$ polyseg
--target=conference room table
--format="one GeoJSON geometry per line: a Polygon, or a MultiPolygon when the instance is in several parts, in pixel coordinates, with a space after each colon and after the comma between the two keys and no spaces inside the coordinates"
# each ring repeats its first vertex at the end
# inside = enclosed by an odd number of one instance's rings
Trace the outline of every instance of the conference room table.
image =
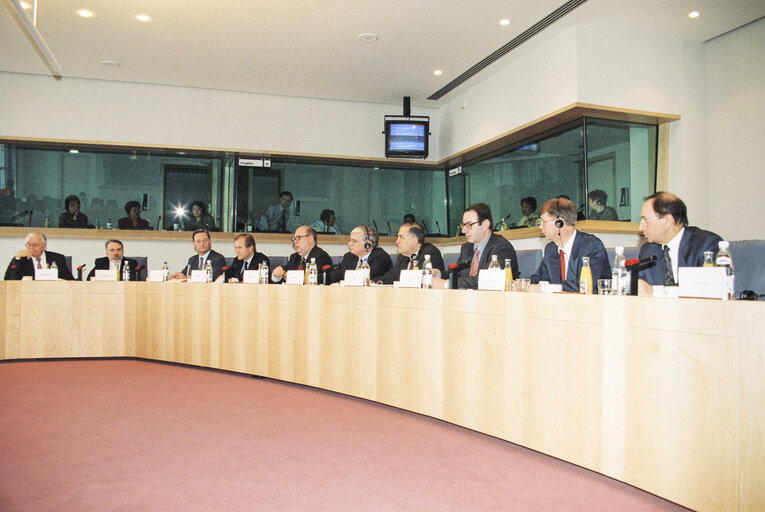
{"type": "Polygon", "coordinates": [[[454,290],[160,282],[65,282],[5,281],[0,284],[1,359],[133,357],[240,372],[327,389],[420,413],[494,436],[596,471],[696,510],[765,510],[765,305],[760,302],[454,290]]]}

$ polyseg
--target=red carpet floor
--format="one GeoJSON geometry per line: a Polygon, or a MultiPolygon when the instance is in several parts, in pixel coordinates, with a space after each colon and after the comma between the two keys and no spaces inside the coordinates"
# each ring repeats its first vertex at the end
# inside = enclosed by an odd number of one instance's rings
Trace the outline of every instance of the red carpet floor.
{"type": "Polygon", "coordinates": [[[177,511],[306,510],[351,511],[455,510],[570,511],[656,511],[685,509],[610,479],[503,441],[421,416],[366,401],[300,386],[214,371],[132,360],[3,362],[0,371],[0,511],[177,511]]]}

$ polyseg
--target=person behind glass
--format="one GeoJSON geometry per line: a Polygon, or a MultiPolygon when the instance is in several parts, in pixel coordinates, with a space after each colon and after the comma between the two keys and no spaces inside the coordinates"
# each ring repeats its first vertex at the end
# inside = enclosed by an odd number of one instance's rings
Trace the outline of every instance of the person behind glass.
{"type": "Polygon", "coordinates": [[[128,216],[118,219],[118,229],[130,230],[131,229],[149,229],[149,222],[141,218],[141,205],[136,201],[128,201],[124,208],[128,216]]]}
{"type": "Polygon", "coordinates": [[[590,211],[589,220],[595,220],[618,221],[618,215],[614,208],[606,205],[608,195],[603,190],[593,190],[588,193],[588,200],[590,211]]]}
{"type": "Polygon", "coordinates": [[[490,207],[484,203],[479,203],[469,206],[463,213],[463,219],[460,225],[461,231],[467,237],[467,242],[462,245],[458,262],[470,262],[470,266],[461,270],[457,273],[456,286],[460,289],[478,289],[478,271],[488,268],[492,260],[492,256],[496,255],[501,268],[504,268],[506,258],[510,259],[512,272],[514,279],[519,277],[519,273],[516,253],[514,248],[510,242],[502,236],[492,232],[493,221],[490,207]]]}
{"type": "Polygon", "coordinates": [[[356,270],[362,261],[367,261],[370,267],[370,279],[374,282],[392,268],[393,264],[391,258],[386,251],[378,246],[379,236],[376,230],[364,225],[353,228],[349,236],[348,245],[349,252],[344,255],[340,265],[333,268],[329,277],[329,283],[342,281],[346,270],[356,270]]]}
{"type": "Polygon", "coordinates": [[[543,204],[540,210],[540,228],[546,239],[551,241],[544,248],[543,258],[538,269],[530,278],[532,283],[537,285],[541,280],[556,284],[562,284],[563,291],[579,292],[579,278],[583,257],[589,258],[591,268],[593,293],[597,293],[597,280],[611,278],[611,268],[606,250],[601,240],[593,235],[576,230],[577,210],[575,205],[569,200],[563,198],[549,200],[543,204]]]}
{"type": "Polygon", "coordinates": [[[328,209],[324,209],[321,213],[318,221],[314,222],[311,226],[318,233],[340,235],[339,227],[336,224],[335,211],[328,209]]]}
{"type": "Polygon", "coordinates": [[[206,205],[200,201],[194,201],[191,205],[191,216],[186,227],[187,230],[197,230],[201,229],[208,230],[216,230],[214,217],[208,213],[206,205]]]}
{"type": "Polygon", "coordinates": [[[75,195],[70,195],[65,198],[65,211],[60,214],[58,227],[63,228],[84,228],[93,227],[88,223],[88,218],[85,214],[80,212],[81,203],[79,197],[75,195]]]}
{"type": "Polygon", "coordinates": [[[171,279],[184,279],[189,278],[192,270],[204,270],[208,261],[212,268],[212,279],[215,280],[223,274],[223,268],[226,264],[225,256],[211,249],[211,244],[210,233],[205,229],[197,229],[192,235],[192,239],[195,250],[197,254],[189,258],[187,266],[180,271],[175,273],[170,276],[171,279]]]}
{"type": "Polygon", "coordinates": [[[126,262],[130,267],[131,280],[135,279],[135,270],[137,266],[136,260],[129,258],[124,258],[124,248],[123,243],[119,240],[111,239],[105,242],[106,253],[105,257],[96,258],[93,267],[87,276],[87,280],[92,280],[95,276],[96,270],[112,270],[117,276],[117,280],[122,280],[123,273],[126,262]]]}
{"type": "Polygon", "coordinates": [[[404,224],[411,223],[416,223],[416,220],[414,214],[410,213],[406,213],[403,218],[403,222],[404,224]]]}
{"type": "Polygon", "coordinates": [[[519,227],[535,227],[539,225],[539,215],[536,211],[537,205],[537,199],[531,196],[521,198],[520,202],[523,215],[516,225],[519,227]]]}
{"type": "Polygon", "coordinates": [[[326,252],[317,245],[318,237],[316,232],[311,226],[301,226],[296,229],[292,238],[292,242],[296,252],[290,256],[286,265],[277,267],[273,269],[271,281],[276,282],[281,282],[288,270],[305,270],[313,257],[316,263],[319,276],[319,282],[322,282],[321,275],[332,267],[332,259],[326,252]]]}
{"type": "Polygon", "coordinates": [[[290,214],[289,208],[293,200],[293,195],[288,191],[282,191],[279,196],[279,203],[269,207],[259,221],[257,226],[260,231],[267,231],[283,233],[287,233],[287,227],[290,214]]]}
{"type": "Polygon", "coordinates": [[[695,227],[688,226],[687,207],[679,197],[667,192],[657,192],[646,198],[641,210],[641,218],[639,229],[648,242],[640,246],[639,259],[656,256],[656,260],[642,266],[639,272],[638,293],[652,295],[652,285],[674,285],[678,283],[678,267],[703,267],[704,251],[710,251],[716,256],[718,249],[718,242],[723,239],[715,233],[695,227]]]}
{"type": "Polygon", "coordinates": [[[254,236],[248,233],[236,235],[234,242],[234,249],[236,257],[221,279],[225,279],[226,283],[236,278],[239,282],[243,282],[243,272],[246,270],[258,270],[260,264],[265,261],[271,271],[270,259],[264,254],[257,252],[254,236]]]}
{"type": "Polygon", "coordinates": [[[440,275],[445,272],[445,268],[443,258],[439,249],[425,240],[425,236],[423,228],[415,222],[402,224],[397,234],[396,243],[398,251],[398,255],[393,267],[378,279],[385,284],[391,284],[395,281],[398,281],[401,271],[414,268],[415,260],[420,270],[424,262],[424,256],[429,254],[434,271],[434,275],[440,275]]]}
{"type": "Polygon", "coordinates": [[[18,251],[11,260],[6,270],[4,280],[20,280],[26,276],[30,276],[34,279],[35,269],[48,269],[54,262],[58,270],[58,278],[65,280],[75,280],[72,275],[66,262],[66,257],[61,254],[46,250],[47,246],[47,238],[43,234],[31,232],[25,236],[25,249],[18,251]]]}

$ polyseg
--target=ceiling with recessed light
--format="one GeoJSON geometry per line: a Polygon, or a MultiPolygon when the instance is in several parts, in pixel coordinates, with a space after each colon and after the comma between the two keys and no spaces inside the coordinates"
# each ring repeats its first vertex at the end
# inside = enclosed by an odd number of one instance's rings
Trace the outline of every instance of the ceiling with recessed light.
{"type": "MultiPolygon", "coordinates": [[[[396,104],[409,95],[414,105],[441,105],[541,42],[576,23],[591,23],[662,38],[705,41],[765,16],[765,0],[589,0],[435,102],[427,98],[565,3],[561,0],[375,0],[363,2],[342,0],[284,0],[280,1],[224,0],[191,3],[186,0],[133,0],[126,2],[110,0],[38,0],[38,28],[61,66],[63,78],[83,78],[221,89],[225,90],[396,104]],[[77,14],[82,8],[93,13],[89,18],[77,14]],[[694,9],[701,13],[695,20],[687,16],[694,9]],[[139,14],[149,19],[139,22],[139,14]]],[[[9,0],[5,0],[0,16],[0,71],[49,75],[49,71],[18,23],[9,0]]]]}

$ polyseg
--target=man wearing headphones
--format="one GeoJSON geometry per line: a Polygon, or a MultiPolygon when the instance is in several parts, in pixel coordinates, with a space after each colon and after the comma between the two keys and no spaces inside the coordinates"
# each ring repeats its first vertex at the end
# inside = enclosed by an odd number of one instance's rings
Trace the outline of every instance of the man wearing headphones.
{"type": "Polygon", "coordinates": [[[401,270],[413,268],[415,260],[421,270],[426,254],[430,255],[430,259],[434,270],[434,276],[437,269],[440,273],[445,273],[445,267],[441,253],[437,247],[425,241],[425,236],[423,228],[417,223],[412,222],[402,224],[398,232],[396,242],[399,254],[393,267],[378,279],[385,284],[391,284],[395,281],[399,280],[401,270]]]}
{"type": "Polygon", "coordinates": [[[597,280],[611,278],[611,269],[606,250],[602,242],[594,235],[576,231],[577,209],[573,202],[564,198],[545,201],[540,210],[540,227],[545,238],[551,241],[545,247],[542,261],[538,269],[530,278],[533,285],[543,281],[562,285],[564,291],[579,292],[579,279],[582,257],[589,257],[593,283],[593,293],[597,293],[597,280]]]}
{"type": "Polygon", "coordinates": [[[338,282],[343,279],[346,270],[355,270],[361,262],[366,260],[370,266],[370,279],[374,282],[389,270],[393,265],[391,258],[386,251],[378,246],[379,235],[374,229],[363,225],[355,228],[351,231],[348,242],[349,251],[344,256],[339,266],[333,268],[329,277],[329,282],[338,282]]]}
{"type": "Polygon", "coordinates": [[[590,211],[589,220],[595,220],[618,221],[618,216],[614,208],[606,205],[608,195],[602,190],[591,190],[588,195],[588,200],[590,211]]]}

